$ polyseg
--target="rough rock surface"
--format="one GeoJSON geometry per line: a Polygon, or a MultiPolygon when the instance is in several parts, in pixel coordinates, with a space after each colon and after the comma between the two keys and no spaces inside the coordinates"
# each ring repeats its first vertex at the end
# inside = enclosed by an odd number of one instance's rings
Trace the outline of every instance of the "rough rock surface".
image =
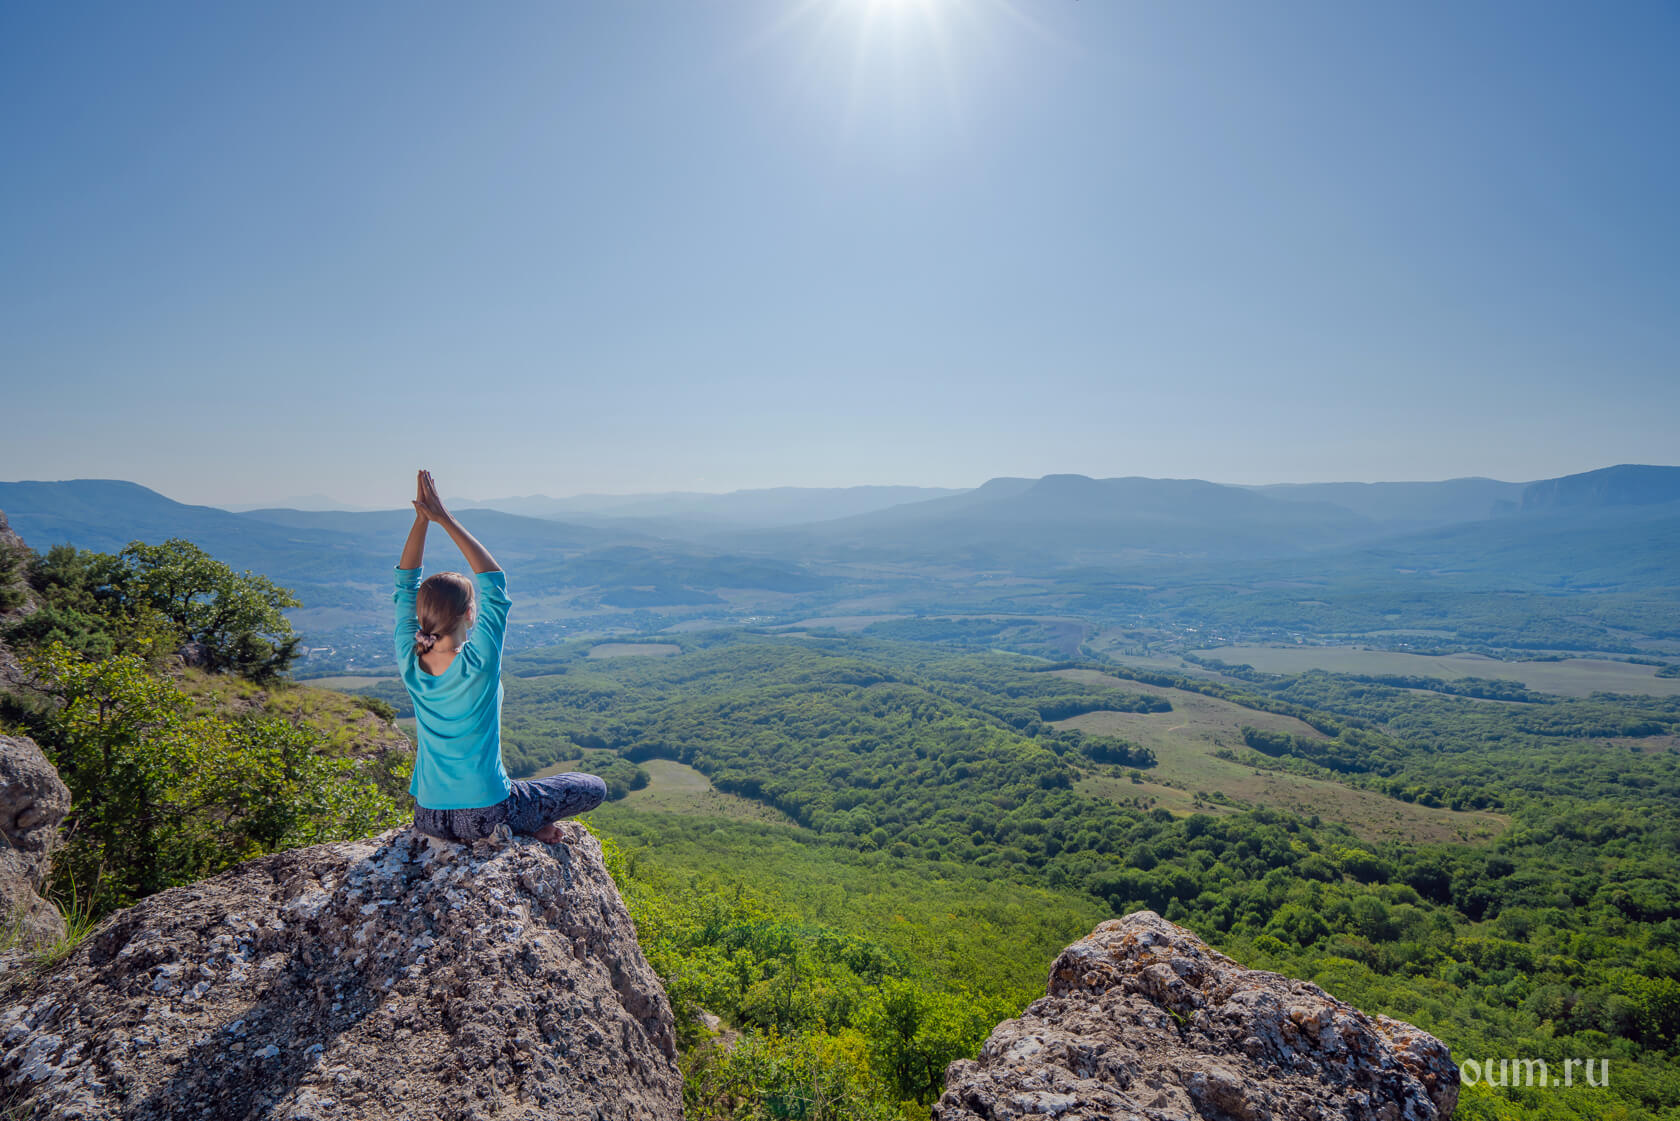
{"type": "Polygon", "coordinates": [[[1361,1012],[1312,984],[1243,967],[1152,912],[1143,911],[1099,925],[1092,934],[1067,948],[1052,966],[1047,996],[1033,1003],[1021,1018],[997,1025],[976,1061],[955,1062],[947,1070],[945,1092],[933,1110],[936,1121],[1055,1118],[1059,1121],[1447,1121],[1456,1106],[1460,1081],[1445,1044],[1409,1024],[1361,1012]]]}
{"type": "Polygon", "coordinates": [[[39,747],[29,738],[0,735],[0,842],[0,935],[19,934],[18,943],[24,947],[54,942],[65,936],[66,926],[57,909],[38,894],[51,854],[60,841],[59,826],[70,809],[70,792],[39,747]]]}
{"type": "Polygon", "coordinates": [[[433,841],[402,827],[366,841],[316,846],[253,861],[209,880],[159,894],[111,917],[60,966],[0,1002],[0,1101],[18,1101],[20,1117],[47,1118],[498,1119],[676,1120],[682,1113],[670,1004],[635,941],[632,923],[588,830],[568,821],[558,845],[505,836],[467,846],[433,841]]]}

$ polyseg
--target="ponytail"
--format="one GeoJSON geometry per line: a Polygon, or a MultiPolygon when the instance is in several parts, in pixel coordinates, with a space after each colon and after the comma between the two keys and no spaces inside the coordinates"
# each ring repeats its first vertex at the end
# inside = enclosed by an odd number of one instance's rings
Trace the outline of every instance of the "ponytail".
{"type": "Polygon", "coordinates": [[[419,629],[414,639],[416,656],[429,652],[444,635],[455,634],[458,639],[464,638],[465,625],[470,619],[474,606],[474,589],[470,580],[458,572],[439,572],[425,579],[418,590],[416,608],[419,629]]]}

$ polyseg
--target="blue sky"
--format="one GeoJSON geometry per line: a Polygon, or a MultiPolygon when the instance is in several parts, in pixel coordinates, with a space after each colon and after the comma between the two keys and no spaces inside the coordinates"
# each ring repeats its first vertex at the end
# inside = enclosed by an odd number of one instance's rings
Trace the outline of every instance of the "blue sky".
{"type": "Polygon", "coordinates": [[[1003,474],[1194,476],[1232,482],[1549,476],[1623,462],[1674,462],[1680,403],[1680,9],[1669,3],[1229,4],[1056,0],[863,0],[551,3],[13,4],[0,9],[0,367],[7,410],[0,478],[127,477],[188,501],[231,503],[321,492],[355,503],[398,504],[422,463],[454,494],[474,496],[878,483],[966,486],[1003,474]]]}

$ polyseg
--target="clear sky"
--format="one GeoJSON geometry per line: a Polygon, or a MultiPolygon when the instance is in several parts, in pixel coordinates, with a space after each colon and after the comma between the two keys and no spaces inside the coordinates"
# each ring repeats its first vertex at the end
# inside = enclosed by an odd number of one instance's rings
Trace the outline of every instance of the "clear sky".
{"type": "Polygon", "coordinates": [[[997,475],[1193,476],[1233,482],[1550,476],[1622,462],[1680,462],[1680,7],[1668,2],[1224,3],[1121,0],[732,0],[222,4],[22,3],[0,5],[0,478],[126,477],[186,501],[233,503],[320,492],[354,503],[400,505],[418,464],[431,467],[448,493],[472,496],[881,483],[970,486],[997,475]]]}

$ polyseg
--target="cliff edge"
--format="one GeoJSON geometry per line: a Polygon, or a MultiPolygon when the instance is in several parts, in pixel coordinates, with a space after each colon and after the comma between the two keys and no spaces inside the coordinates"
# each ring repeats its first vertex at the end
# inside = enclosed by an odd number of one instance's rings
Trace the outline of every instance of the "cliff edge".
{"type": "Polygon", "coordinates": [[[0,1005],[0,1097],[20,1118],[395,1119],[561,1118],[595,1121],[676,1121],[682,1113],[670,1004],[635,941],[634,929],[592,834],[568,821],[560,845],[507,836],[466,846],[437,842],[402,827],[365,841],[316,846],[255,860],[208,880],[157,894],[112,916],[55,969],[29,981],[8,978],[0,1005]]]}
{"type": "Polygon", "coordinates": [[[995,1028],[976,1061],[958,1061],[947,1069],[945,1092],[933,1110],[935,1121],[995,1121],[1047,1117],[1070,1121],[1124,1118],[1158,1121],[1448,1121],[1456,1106],[1460,1081],[1445,1044],[1415,1027],[1386,1017],[1366,1015],[1313,984],[1243,967],[1153,912],[1142,911],[1099,925],[1092,934],[1067,948],[1052,967],[1046,996],[995,1028]]]}

